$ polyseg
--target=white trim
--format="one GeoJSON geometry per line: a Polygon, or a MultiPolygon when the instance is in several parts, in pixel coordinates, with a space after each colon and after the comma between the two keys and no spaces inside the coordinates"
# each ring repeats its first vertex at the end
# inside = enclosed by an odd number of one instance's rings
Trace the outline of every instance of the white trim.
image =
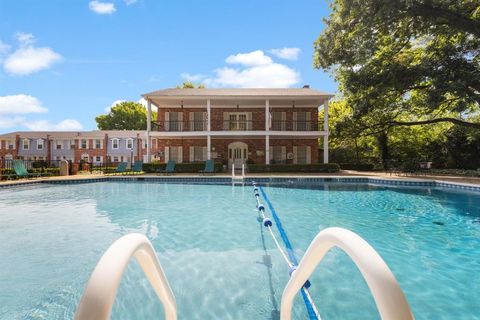
{"type": "Polygon", "coordinates": [[[120,146],[120,142],[119,138],[112,138],[111,140],[112,150],[118,150],[120,146]],[[114,144],[114,140],[115,141],[117,146],[115,148],[114,144]]]}
{"type": "MultiPolygon", "coordinates": [[[[134,143],[132,138],[127,138],[125,141],[125,145],[127,150],[130,150],[134,148],[134,143]],[[129,146],[129,142],[131,142],[131,146],[129,146]]],[[[148,148],[148,145],[147,146],[148,148]]]]}
{"type": "Polygon", "coordinates": [[[45,146],[44,140],[42,139],[36,139],[36,150],[44,150],[45,146]],[[40,144],[42,147],[43,148],[39,148],[40,144]]]}
{"type": "MultiPolygon", "coordinates": [[[[267,131],[230,131],[227,130],[223,131],[197,131],[175,132],[151,131],[150,136],[161,137],[197,137],[220,136],[250,137],[253,136],[263,136],[263,137],[267,135],[267,131]]],[[[302,137],[318,137],[323,136],[326,134],[322,131],[268,131],[269,136],[302,137]]]]}
{"type": "Polygon", "coordinates": [[[26,138],[25,138],[23,139],[22,140],[22,150],[29,150],[30,148],[30,140],[26,138]],[[25,142],[27,142],[27,148],[25,148],[25,142]]]}

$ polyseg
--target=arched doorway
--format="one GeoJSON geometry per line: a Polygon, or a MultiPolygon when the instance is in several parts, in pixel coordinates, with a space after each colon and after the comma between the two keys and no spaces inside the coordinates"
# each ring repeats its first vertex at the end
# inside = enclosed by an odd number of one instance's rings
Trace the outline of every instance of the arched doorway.
{"type": "Polygon", "coordinates": [[[244,164],[247,159],[248,155],[248,146],[246,143],[242,142],[233,142],[228,145],[228,167],[231,168],[233,163],[234,165],[235,163],[235,168],[241,168],[242,164],[244,164]]]}

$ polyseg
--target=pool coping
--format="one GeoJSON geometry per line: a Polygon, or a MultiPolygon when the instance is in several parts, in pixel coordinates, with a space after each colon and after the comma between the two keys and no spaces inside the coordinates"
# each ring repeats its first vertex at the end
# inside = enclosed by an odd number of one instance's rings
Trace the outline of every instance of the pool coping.
{"type": "Polygon", "coordinates": [[[300,176],[296,175],[286,176],[247,176],[243,179],[234,178],[233,180],[231,176],[200,176],[196,175],[174,176],[142,175],[120,176],[83,176],[50,178],[7,182],[0,184],[0,189],[41,184],[64,184],[89,183],[111,181],[137,181],[160,182],[185,183],[220,183],[224,184],[241,183],[250,183],[253,181],[260,183],[288,183],[299,182],[310,183],[314,182],[351,183],[364,183],[374,185],[404,186],[423,187],[437,187],[451,189],[466,190],[480,192],[480,185],[473,184],[432,179],[404,178],[397,178],[362,176],[335,175],[321,176],[315,175],[309,176],[300,176]]]}

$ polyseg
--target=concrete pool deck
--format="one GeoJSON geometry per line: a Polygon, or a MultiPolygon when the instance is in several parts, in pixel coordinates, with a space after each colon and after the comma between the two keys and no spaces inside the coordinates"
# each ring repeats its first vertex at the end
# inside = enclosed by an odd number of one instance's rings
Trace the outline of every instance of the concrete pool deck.
{"type": "MultiPolygon", "coordinates": [[[[480,187],[480,178],[473,177],[434,175],[399,175],[382,172],[368,172],[345,170],[335,173],[323,173],[319,174],[305,173],[269,173],[247,174],[246,178],[258,177],[259,178],[324,178],[351,178],[355,177],[360,178],[364,178],[401,181],[431,181],[442,182],[461,185],[466,185],[480,187]]],[[[113,178],[138,177],[153,178],[157,177],[168,178],[231,178],[231,173],[220,173],[213,176],[209,175],[203,176],[197,174],[179,173],[167,176],[155,174],[125,175],[110,175],[85,173],[71,176],[57,176],[15,180],[6,180],[0,181],[2,187],[35,183],[39,182],[58,181],[68,181],[113,178]]]]}

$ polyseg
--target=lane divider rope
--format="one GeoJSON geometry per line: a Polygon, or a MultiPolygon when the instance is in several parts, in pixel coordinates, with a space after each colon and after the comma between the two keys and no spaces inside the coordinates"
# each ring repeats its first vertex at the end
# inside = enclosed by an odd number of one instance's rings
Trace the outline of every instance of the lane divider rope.
{"type": "MultiPolygon", "coordinates": [[[[295,271],[298,264],[298,261],[296,257],[292,246],[277,214],[273,206],[265,192],[261,186],[257,187],[256,183],[252,182],[255,197],[257,204],[257,209],[262,220],[263,226],[267,228],[276,246],[289,267],[290,276],[295,271]],[[272,229],[273,223],[265,214],[265,207],[260,201],[260,195],[259,191],[260,191],[268,206],[284,244],[286,248],[286,252],[279,243],[272,229]]],[[[302,297],[305,303],[310,320],[321,320],[320,315],[308,290],[311,284],[308,279],[301,291],[302,297]]]]}

